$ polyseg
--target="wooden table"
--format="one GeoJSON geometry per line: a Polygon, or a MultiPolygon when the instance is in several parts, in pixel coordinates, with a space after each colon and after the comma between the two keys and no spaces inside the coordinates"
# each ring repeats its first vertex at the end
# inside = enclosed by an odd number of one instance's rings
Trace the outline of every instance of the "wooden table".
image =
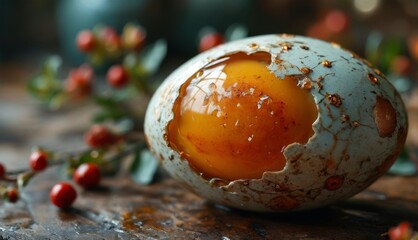
{"type": "MultiPolygon", "coordinates": [[[[285,214],[265,214],[240,211],[214,205],[182,188],[169,177],[150,186],[141,186],[134,183],[124,174],[104,180],[101,188],[93,191],[84,191],[78,188],[79,197],[71,210],[59,210],[49,202],[49,191],[53,184],[64,178],[58,166],[35,177],[25,189],[18,204],[0,203],[0,239],[198,239],[387,239],[387,229],[406,219],[418,227],[418,177],[384,176],[368,189],[349,200],[317,210],[285,214]]],[[[21,76],[9,66],[0,68],[0,134],[0,160],[10,169],[21,169],[27,167],[27,159],[31,146],[39,144],[62,148],[78,148],[82,143],[82,133],[87,129],[91,111],[95,109],[87,104],[81,108],[51,112],[41,109],[26,95],[21,76]]]]}
{"type": "Polygon", "coordinates": [[[22,201],[15,205],[5,204],[0,207],[1,237],[12,239],[130,239],[134,238],[145,239],[385,239],[385,234],[390,226],[397,225],[400,221],[407,220],[418,225],[418,178],[385,177],[376,182],[372,187],[351,199],[325,208],[312,211],[287,214],[264,214],[240,211],[214,205],[182,188],[170,179],[148,186],[140,186],[123,177],[106,180],[101,189],[93,191],[79,191],[80,195],[72,209],[65,211],[57,209],[49,201],[47,193],[54,181],[59,179],[56,169],[52,169],[46,174],[34,180],[25,191],[22,201]]]}

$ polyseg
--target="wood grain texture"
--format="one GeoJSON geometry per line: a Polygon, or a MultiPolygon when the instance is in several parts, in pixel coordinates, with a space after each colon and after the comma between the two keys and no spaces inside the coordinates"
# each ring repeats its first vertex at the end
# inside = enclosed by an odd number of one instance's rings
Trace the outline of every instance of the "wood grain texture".
{"type": "MultiPolygon", "coordinates": [[[[391,227],[406,219],[418,227],[418,177],[404,177],[386,176],[380,179],[368,189],[349,200],[318,210],[285,214],[264,214],[241,211],[214,205],[182,188],[173,180],[168,178],[149,186],[141,186],[134,183],[123,174],[114,178],[104,179],[102,188],[91,191],[77,190],[79,195],[73,207],[67,211],[59,210],[49,202],[49,190],[57,182],[63,180],[64,175],[59,167],[54,167],[35,177],[25,189],[18,204],[0,203],[0,239],[189,239],[323,239],[386,239],[385,233],[391,227]]],[[[53,113],[40,108],[26,96],[23,82],[10,82],[0,82],[0,160],[10,169],[19,169],[27,167],[27,158],[31,146],[40,144],[66,150],[83,146],[82,134],[88,127],[89,117],[94,108],[88,105],[78,109],[68,109],[53,113]]]]}
{"type": "Polygon", "coordinates": [[[418,225],[418,195],[414,194],[418,185],[418,177],[407,178],[386,176],[375,183],[372,187],[351,199],[328,207],[312,211],[284,214],[266,214],[241,211],[214,205],[182,188],[170,178],[149,186],[140,186],[123,177],[108,179],[104,181],[102,188],[89,192],[78,189],[79,196],[73,208],[65,211],[57,209],[49,202],[48,195],[49,189],[59,178],[58,169],[51,169],[47,173],[36,178],[25,190],[22,201],[15,205],[3,204],[0,208],[1,237],[7,239],[130,239],[134,238],[145,239],[385,239],[384,235],[388,228],[406,220],[418,225]]]}

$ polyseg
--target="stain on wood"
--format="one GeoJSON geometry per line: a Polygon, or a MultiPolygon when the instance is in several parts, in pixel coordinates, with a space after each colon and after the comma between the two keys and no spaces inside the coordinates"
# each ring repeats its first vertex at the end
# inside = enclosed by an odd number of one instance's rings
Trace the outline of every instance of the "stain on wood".
{"type": "Polygon", "coordinates": [[[66,211],[60,210],[49,203],[48,194],[51,182],[58,181],[59,175],[57,169],[51,169],[48,173],[38,178],[28,186],[23,195],[25,202],[21,201],[17,205],[3,204],[0,208],[1,237],[13,239],[40,239],[44,238],[63,239],[130,239],[134,238],[145,239],[385,239],[384,235],[388,228],[406,220],[418,225],[418,195],[413,193],[418,185],[418,177],[383,177],[370,188],[351,199],[325,208],[310,211],[291,213],[255,213],[232,209],[212,204],[180,187],[174,180],[168,178],[158,183],[148,186],[141,186],[124,177],[105,180],[102,188],[92,191],[78,190],[80,194],[73,208],[66,211]]]}
{"type": "MultiPolygon", "coordinates": [[[[0,203],[0,239],[193,239],[354,239],[387,239],[386,230],[402,221],[410,221],[413,225],[418,226],[418,177],[404,177],[384,176],[369,188],[351,199],[320,209],[305,212],[269,214],[246,212],[212,204],[180,187],[174,180],[168,178],[149,186],[141,186],[132,182],[128,177],[122,175],[115,178],[104,179],[102,187],[92,191],[87,191],[77,188],[79,197],[72,208],[66,211],[60,210],[49,202],[49,191],[55,182],[64,180],[62,172],[59,168],[52,168],[34,178],[26,188],[17,204],[0,203]]],[[[69,149],[82,139],[82,133],[86,128],[91,111],[91,105],[76,111],[62,111],[56,114],[49,113],[43,116],[26,97],[16,97],[24,94],[23,84],[9,86],[3,85],[0,91],[0,109],[14,109],[14,114],[6,114],[0,125],[0,135],[0,160],[11,169],[18,169],[27,166],[27,157],[31,146],[38,144],[57,144],[63,149],[69,149]],[[11,96],[8,92],[16,93],[11,96]]]]}

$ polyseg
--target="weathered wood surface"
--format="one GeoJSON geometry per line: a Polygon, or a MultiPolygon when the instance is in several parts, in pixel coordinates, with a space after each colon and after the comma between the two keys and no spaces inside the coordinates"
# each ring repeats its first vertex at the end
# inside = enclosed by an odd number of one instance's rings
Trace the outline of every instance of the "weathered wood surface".
{"type": "MultiPolygon", "coordinates": [[[[35,177],[25,189],[18,204],[1,203],[0,208],[0,239],[195,239],[385,239],[388,228],[406,220],[418,226],[418,177],[403,177],[385,176],[365,191],[351,199],[328,207],[312,211],[287,214],[264,214],[240,211],[214,205],[182,188],[169,178],[149,186],[139,186],[122,174],[115,178],[105,179],[100,189],[92,191],[85,191],[78,189],[79,196],[73,208],[67,211],[59,210],[49,202],[49,191],[53,184],[64,179],[59,168],[51,168],[44,173],[35,177]]],[[[66,110],[55,113],[47,112],[37,107],[26,94],[22,82],[4,81],[8,77],[14,80],[20,76],[8,75],[9,71],[2,71],[0,75],[0,160],[10,169],[18,169],[27,167],[27,159],[31,145],[40,144],[63,149],[73,149],[82,145],[82,133],[87,128],[92,107],[88,106],[75,110],[66,110]]]]}
{"type": "Polygon", "coordinates": [[[134,238],[145,239],[385,239],[385,233],[389,227],[406,220],[418,225],[418,178],[384,177],[367,190],[352,199],[318,210],[288,214],[265,214],[240,211],[213,205],[181,188],[171,179],[149,186],[138,186],[126,178],[108,179],[98,191],[79,191],[80,195],[72,209],[65,211],[59,210],[49,203],[48,192],[53,182],[60,179],[56,169],[51,169],[48,173],[36,178],[25,191],[22,201],[16,205],[6,204],[0,207],[1,237],[8,239],[130,239],[134,238]]]}

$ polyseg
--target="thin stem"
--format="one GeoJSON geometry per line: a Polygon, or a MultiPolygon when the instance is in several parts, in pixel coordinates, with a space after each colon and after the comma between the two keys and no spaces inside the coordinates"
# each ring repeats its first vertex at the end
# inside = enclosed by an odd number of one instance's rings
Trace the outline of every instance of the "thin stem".
{"type": "Polygon", "coordinates": [[[12,183],[17,181],[17,178],[15,177],[13,178],[9,176],[3,176],[0,180],[0,181],[7,182],[12,182],[12,183]]]}

